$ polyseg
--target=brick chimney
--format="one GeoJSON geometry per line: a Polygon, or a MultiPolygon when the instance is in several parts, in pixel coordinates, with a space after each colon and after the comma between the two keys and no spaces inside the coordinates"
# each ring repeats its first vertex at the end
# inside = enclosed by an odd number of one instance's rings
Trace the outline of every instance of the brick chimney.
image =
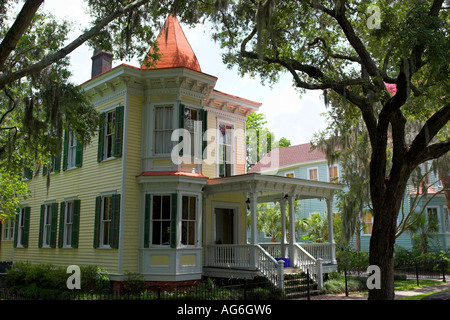
{"type": "Polygon", "coordinates": [[[92,65],[91,78],[93,78],[101,74],[110,70],[111,70],[112,66],[112,54],[108,52],[104,51],[100,49],[96,49],[94,52],[93,56],[91,57],[92,61],[92,65]]]}

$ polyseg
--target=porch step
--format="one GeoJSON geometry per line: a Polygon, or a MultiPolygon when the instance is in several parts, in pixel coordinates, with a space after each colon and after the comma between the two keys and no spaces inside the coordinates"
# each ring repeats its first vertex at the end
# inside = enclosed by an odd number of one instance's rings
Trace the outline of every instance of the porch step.
{"type": "Polygon", "coordinates": [[[290,268],[293,270],[288,270],[285,274],[284,285],[286,298],[291,299],[295,299],[304,298],[308,296],[308,290],[310,296],[317,295],[321,292],[317,288],[317,284],[310,279],[308,285],[308,280],[304,272],[301,271],[297,268],[290,268]]]}
{"type": "Polygon", "coordinates": [[[291,267],[287,267],[289,268],[284,268],[284,272],[285,276],[287,274],[296,274],[301,273],[303,272],[299,269],[301,268],[291,267]]]}

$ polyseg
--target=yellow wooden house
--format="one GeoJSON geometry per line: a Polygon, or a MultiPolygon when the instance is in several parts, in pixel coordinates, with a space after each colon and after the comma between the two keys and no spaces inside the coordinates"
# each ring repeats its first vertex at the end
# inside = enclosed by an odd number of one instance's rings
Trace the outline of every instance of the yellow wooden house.
{"type": "MultiPolygon", "coordinates": [[[[215,90],[216,77],[203,72],[176,18],[169,16],[158,39],[161,58],[154,67],[121,65],[111,69],[111,55],[97,50],[92,58],[92,79],[80,85],[105,120],[91,144],[83,146],[77,142],[76,133],[67,131],[64,138],[63,154],[48,165],[35,167],[35,172],[27,181],[31,196],[22,202],[16,222],[3,225],[0,261],[25,261],[58,265],[96,265],[107,270],[111,279],[116,282],[123,281],[127,272],[142,274],[146,281],[195,281],[205,277],[250,277],[261,273],[282,288],[283,264],[275,258],[288,258],[290,267],[313,268],[319,279],[326,266],[335,264],[334,242],[309,247],[309,252],[291,236],[287,242],[287,233],[294,235],[294,200],[310,198],[323,198],[331,209],[334,191],[341,189],[338,184],[246,172],[246,117],[262,104],[215,90]],[[256,203],[279,201],[282,209],[283,241],[269,246],[256,242],[256,203]],[[288,206],[291,224],[285,229],[286,211],[288,206]],[[50,185],[46,184],[50,174],[50,185]]],[[[276,166],[278,159],[274,156],[270,165],[276,166]]]]}

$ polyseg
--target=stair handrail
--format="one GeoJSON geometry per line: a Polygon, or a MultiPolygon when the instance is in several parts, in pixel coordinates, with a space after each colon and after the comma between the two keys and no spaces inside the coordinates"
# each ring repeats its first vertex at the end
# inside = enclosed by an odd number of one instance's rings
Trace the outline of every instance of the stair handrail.
{"type": "Polygon", "coordinates": [[[293,247],[296,248],[295,261],[295,265],[306,273],[309,269],[309,274],[318,285],[319,289],[321,289],[323,284],[322,275],[323,272],[322,267],[322,259],[318,259],[314,258],[311,254],[298,244],[296,242],[293,247]]]}
{"type": "Polygon", "coordinates": [[[284,274],[283,270],[284,266],[284,262],[275,260],[267,251],[258,244],[255,245],[256,262],[256,266],[259,271],[267,278],[279,289],[284,290],[284,274]]]}

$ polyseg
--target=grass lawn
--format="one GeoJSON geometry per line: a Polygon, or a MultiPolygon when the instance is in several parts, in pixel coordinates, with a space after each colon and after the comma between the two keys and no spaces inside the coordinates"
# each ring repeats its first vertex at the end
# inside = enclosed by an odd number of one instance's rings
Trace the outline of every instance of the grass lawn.
{"type": "Polygon", "coordinates": [[[417,282],[414,278],[410,280],[396,280],[394,283],[394,290],[397,291],[402,291],[413,290],[421,287],[442,284],[442,281],[423,280],[419,280],[419,285],[418,287],[417,282]]]}

